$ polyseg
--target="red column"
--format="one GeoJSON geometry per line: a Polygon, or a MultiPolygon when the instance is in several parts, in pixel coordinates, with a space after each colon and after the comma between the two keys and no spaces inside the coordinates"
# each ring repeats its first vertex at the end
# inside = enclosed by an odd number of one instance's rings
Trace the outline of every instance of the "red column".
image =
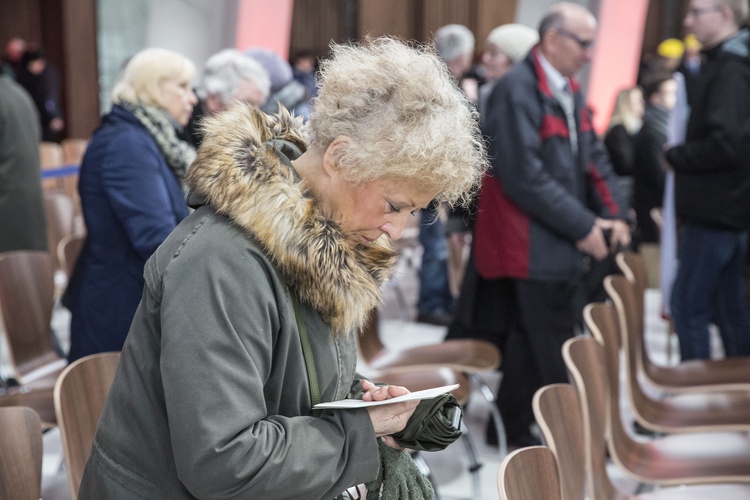
{"type": "Polygon", "coordinates": [[[262,47],[270,49],[284,59],[288,59],[293,6],[293,0],[239,0],[237,16],[235,47],[240,51],[252,47],[262,47]]]}
{"type": "Polygon", "coordinates": [[[598,133],[603,133],[607,127],[617,92],[621,89],[635,85],[642,47],[643,36],[649,0],[601,0],[599,15],[599,26],[595,53],[592,61],[587,94],[589,104],[594,110],[594,127],[598,133]]]}

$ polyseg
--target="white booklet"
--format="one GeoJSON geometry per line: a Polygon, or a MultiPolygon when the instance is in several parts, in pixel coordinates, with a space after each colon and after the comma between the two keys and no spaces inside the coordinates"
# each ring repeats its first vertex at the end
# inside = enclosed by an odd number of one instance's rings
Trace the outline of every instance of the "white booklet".
{"type": "Polygon", "coordinates": [[[380,401],[365,401],[357,399],[345,399],[331,402],[321,403],[314,406],[315,409],[350,409],[391,404],[414,400],[431,399],[451,391],[459,387],[459,383],[451,385],[433,388],[414,392],[393,398],[380,401]]]}

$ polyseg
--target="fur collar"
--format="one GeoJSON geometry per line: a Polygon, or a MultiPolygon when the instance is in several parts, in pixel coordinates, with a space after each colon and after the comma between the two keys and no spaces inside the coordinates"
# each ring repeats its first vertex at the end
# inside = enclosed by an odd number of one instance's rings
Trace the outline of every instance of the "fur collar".
{"type": "Polygon", "coordinates": [[[217,212],[228,217],[260,245],[280,270],[287,284],[297,291],[300,300],[312,306],[337,335],[361,330],[369,311],[381,304],[381,286],[388,279],[397,260],[397,254],[381,241],[368,245],[351,243],[345,240],[336,223],[326,218],[315,200],[310,196],[285,155],[280,152],[282,144],[305,151],[306,147],[301,131],[301,121],[284,109],[277,115],[267,115],[247,105],[237,105],[230,110],[206,119],[204,123],[205,138],[187,177],[188,186],[217,212]]]}

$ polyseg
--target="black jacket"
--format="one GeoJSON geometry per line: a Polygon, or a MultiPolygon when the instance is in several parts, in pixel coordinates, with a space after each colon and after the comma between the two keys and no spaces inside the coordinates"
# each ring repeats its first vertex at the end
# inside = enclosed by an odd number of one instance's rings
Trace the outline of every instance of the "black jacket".
{"type": "Polygon", "coordinates": [[[663,147],[667,140],[666,131],[656,123],[646,119],[635,139],[634,146],[634,198],[633,207],[636,213],[639,242],[655,243],[659,241],[659,231],[650,215],[650,209],[662,206],[665,181],[665,171],[663,165],[664,156],[663,147]]]}
{"type": "Polygon", "coordinates": [[[750,229],[750,151],[746,151],[750,134],[750,51],[748,45],[750,34],[746,28],[721,44],[706,51],[706,60],[696,91],[695,105],[691,112],[685,144],[671,149],[667,152],[667,159],[676,172],[675,196],[677,214],[684,221],[713,228],[745,230],[750,229]]]}

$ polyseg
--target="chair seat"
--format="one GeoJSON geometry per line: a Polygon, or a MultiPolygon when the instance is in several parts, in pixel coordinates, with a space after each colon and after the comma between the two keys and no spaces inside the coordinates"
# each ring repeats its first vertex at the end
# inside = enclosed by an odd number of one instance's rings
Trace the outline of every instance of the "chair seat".
{"type": "Polygon", "coordinates": [[[420,346],[401,351],[396,351],[385,349],[368,361],[372,369],[393,371],[406,370],[413,370],[415,366],[436,366],[447,367],[460,372],[473,373],[493,371],[499,368],[501,361],[500,351],[493,343],[474,339],[457,339],[445,341],[439,344],[420,346]]]}
{"type": "Polygon", "coordinates": [[[750,391],[750,357],[735,357],[716,360],[692,360],[684,361],[674,366],[662,366],[651,363],[644,363],[645,371],[651,383],[660,389],[667,391],[692,392],[717,391],[732,391],[737,390],[750,391]]]}
{"type": "Polygon", "coordinates": [[[22,406],[31,408],[38,415],[42,425],[42,430],[46,430],[56,426],[57,422],[53,399],[53,386],[45,389],[31,390],[26,387],[16,387],[9,390],[4,394],[0,396],[0,407],[7,407],[22,406]]]}
{"type": "Polygon", "coordinates": [[[372,380],[389,384],[406,387],[412,392],[448,385],[459,384],[459,387],[451,392],[461,405],[465,404],[469,400],[471,386],[467,377],[461,373],[448,369],[425,369],[406,372],[385,372],[368,374],[372,380]]]}

